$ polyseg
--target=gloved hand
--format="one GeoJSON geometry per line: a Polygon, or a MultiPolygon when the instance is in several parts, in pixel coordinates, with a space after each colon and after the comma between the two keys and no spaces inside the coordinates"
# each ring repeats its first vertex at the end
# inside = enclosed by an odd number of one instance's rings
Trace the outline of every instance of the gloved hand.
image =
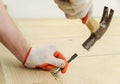
{"type": "Polygon", "coordinates": [[[91,17],[91,15],[93,10],[92,1],[94,0],[54,0],[58,6],[65,14],[66,18],[73,19],[77,19],[78,18],[82,19],[82,21],[84,24],[88,22],[88,21],[91,17]]]}
{"type": "Polygon", "coordinates": [[[49,47],[41,48],[31,48],[28,52],[23,63],[23,65],[29,68],[40,68],[44,70],[52,70],[54,68],[59,67],[64,69],[60,72],[65,73],[66,72],[68,65],[68,63],[64,56],[59,52],[57,51],[56,47],[52,46],[47,46],[49,47]]]}

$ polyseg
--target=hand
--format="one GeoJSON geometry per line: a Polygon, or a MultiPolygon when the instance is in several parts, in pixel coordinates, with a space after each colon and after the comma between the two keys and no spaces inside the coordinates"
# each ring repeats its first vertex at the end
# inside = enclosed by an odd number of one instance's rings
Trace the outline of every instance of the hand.
{"type": "Polygon", "coordinates": [[[83,23],[87,23],[88,21],[91,17],[91,15],[93,10],[92,1],[94,0],[54,0],[60,9],[64,12],[66,17],[70,19],[75,19],[79,18],[83,20],[82,21],[83,23]]]}
{"type": "Polygon", "coordinates": [[[26,61],[23,63],[26,67],[31,68],[40,68],[44,70],[52,70],[54,68],[59,67],[64,69],[60,72],[65,73],[66,72],[68,65],[68,63],[64,56],[59,52],[57,50],[54,46],[48,46],[50,47],[40,48],[32,48],[30,52],[30,53],[26,59],[25,57],[26,61]]]}

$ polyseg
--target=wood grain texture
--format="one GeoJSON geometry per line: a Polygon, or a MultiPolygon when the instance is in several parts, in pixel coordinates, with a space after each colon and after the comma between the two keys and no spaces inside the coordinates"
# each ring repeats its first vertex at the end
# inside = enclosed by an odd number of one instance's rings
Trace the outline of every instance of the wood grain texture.
{"type": "Polygon", "coordinates": [[[2,65],[2,63],[0,63],[0,83],[2,84],[6,84],[4,75],[2,65]]]}
{"type": "MultiPolygon", "coordinates": [[[[108,30],[102,39],[96,43],[92,49],[88,52],[81,46],[83,42],[87,39],[90,34],[90,32],[86,26],[82,24],[80,20],[76,20],[58,19],[16,19],[15,22],[23,34],[30,44],[34,47],[41,47],[51,45],[55,45],[63,54],[66,58],[68,58],[76,52],[79,56],[74,60],[70,63],[69,68],[66,74],[62,75],[60,72],[57,77],[56,77],[49,72],[39,70],[35,69],[30,69],[24,68],[18,60],[2,45],[0,45],[0,81],[3,81],[0,84],[118,84],[120,83],[119,79],[120,69],[120,47],[119,49],[120,41],[120,32],[119,34],[120,28],[119,29],[120,23],[120,18],[113,18],[112,22],[108,30]]],[[[99,17],[95,19],[99,20],[99,17]]]]}

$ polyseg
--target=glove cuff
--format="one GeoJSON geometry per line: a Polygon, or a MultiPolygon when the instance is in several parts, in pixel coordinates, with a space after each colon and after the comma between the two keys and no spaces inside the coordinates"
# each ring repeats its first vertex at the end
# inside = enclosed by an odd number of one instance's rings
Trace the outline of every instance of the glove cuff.
{"type": "Polygon", "coordinates": [[[86,24],[88,17],[88,13],[86,16],[82,18],[82,23],[85,24],[86,24]]]}
{"type": "Polygon", "coordinates": [[[29,49],[30,50],[28,50],[23,62],[23,65],[25,65],[26,61],[27,60],[32,48],[31,46],[29,49]]]}

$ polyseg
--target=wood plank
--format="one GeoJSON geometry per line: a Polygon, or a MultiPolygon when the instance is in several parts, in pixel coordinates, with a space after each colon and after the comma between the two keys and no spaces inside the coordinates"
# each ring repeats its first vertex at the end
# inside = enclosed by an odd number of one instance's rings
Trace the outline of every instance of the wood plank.
{"type": "Polygon", "coordinates": [[[0,84],[6,84],[4,75],[2,67],[2,64],[0,62],[0,84]]]}
{"type": "Polygon", "coordinates": [[[60,81],[62,81],[63,84],[119,84],[120,82],[119,78],[120,70],[120,54],[116,55],[112,55],[102,56],[96,57],[98,56],[88,57],[80,57],[74,60],[76,62],[71,62],[71,64],[69,66],[68,72],[64,75],[63,76],[60,72],[57,77],[60,81]]]}

